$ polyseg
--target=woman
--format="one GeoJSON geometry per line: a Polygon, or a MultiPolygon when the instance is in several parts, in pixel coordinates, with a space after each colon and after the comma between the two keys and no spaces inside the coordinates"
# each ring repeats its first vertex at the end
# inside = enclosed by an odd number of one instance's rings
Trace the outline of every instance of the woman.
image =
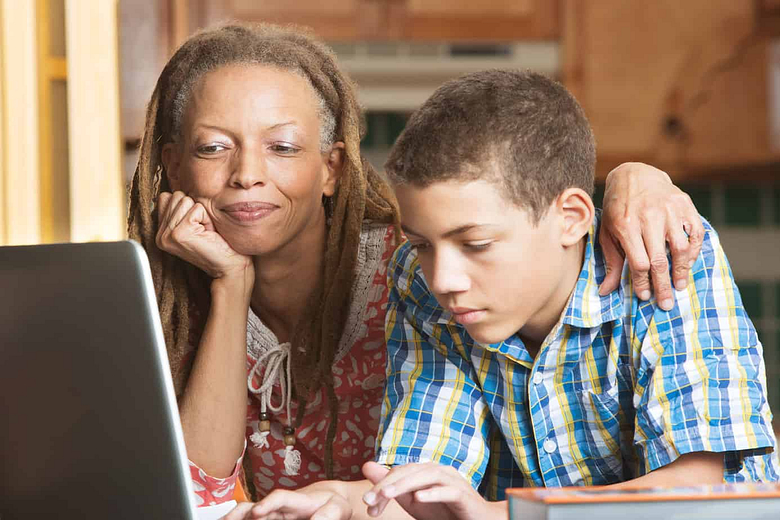
{"type": "MultiPolygon", "coordinates": [[[[322,479],[359,480],[361,463],[372,458],[384,380],[384,307],[386,303],[385,267],[398,239],[393,230],[399,215],[390,189],[359,153],[361,115],[353,84],[340,70],[330,49],[300,32],[269,26],[233,25],[198,33],[179,49],[162,72],[149,105],[141,153],[132,188],[128,234],[143,244],[150,258],[199,505],[230,500],[243,461],[247,486],[257,499],[276,487],[295,489],[322,479]]],[[[658,170],[630,164],[610,180],[606,227],[611,211],[630,216],[637,204],[649,204],[648,214],[665,211],[672,222],[698,221],[690,202],[658,170]],[[652,196],[627,200],[636,183],[652,196]]],[[[623,242],[633,266],[647,280],[648,260],[635,232],[623,242]]],[[[690,248],[686,242],[674,259],[685,266],[690,248]]],[[[663,250],[664,235],[651,244],[663,250]]]]}

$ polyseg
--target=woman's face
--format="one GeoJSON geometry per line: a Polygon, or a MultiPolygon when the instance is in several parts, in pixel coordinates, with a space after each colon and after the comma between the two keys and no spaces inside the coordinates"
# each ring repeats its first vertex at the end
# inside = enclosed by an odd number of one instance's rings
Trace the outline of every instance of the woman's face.
{"type": "Polygon", "coordinates": [[[163,147],[163,160],[171,189],[182,191],[204,206],[218,233],[240,254],[259,255],[277,251],[305,234],[324,233],[322,195],[332,196],[341,170],[343,143],[338,143],[326,151],[321,151],[320,124],[317,98],[310,84],[298,75],[272,67],[257,65],[229,65],[208,73],[195,86],[183,116],[180,141],[163,147]]]}

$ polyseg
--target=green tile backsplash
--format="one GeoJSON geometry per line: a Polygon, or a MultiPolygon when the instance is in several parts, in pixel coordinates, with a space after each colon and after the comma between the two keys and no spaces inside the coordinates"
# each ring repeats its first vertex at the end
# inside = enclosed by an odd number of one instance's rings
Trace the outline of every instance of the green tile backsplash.
{"type": "Polygon", "coordinates": [[[712,221],[713,210],[712,197],[712,188],[705,185],[698,184],[694,185],[680,185],[680,188],[688,194],[697,208],[700,214],[710,221],[712,221]]]}
{"type": "Polygon", "coordinates": [[[742,281],[738,280],[737,285],[743,301],[743,305],[750,318],[755,322],[764,315],[762,290],[763,286],[760,282],[750,281],[742,281]]]}
{"type": "Polygon", "coordinates": [[[725,221],[727,225],[750,226],[756,226],[760,223],[761,201],[761,188],[755,187],[739,187],[731,186],[726,189],[725,194],[725,221]]]}

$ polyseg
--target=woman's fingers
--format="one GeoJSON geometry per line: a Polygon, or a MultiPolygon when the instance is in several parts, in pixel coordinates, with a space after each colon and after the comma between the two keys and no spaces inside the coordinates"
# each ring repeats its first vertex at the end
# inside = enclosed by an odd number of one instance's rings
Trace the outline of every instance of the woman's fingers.
{"type": "Polygon", "coordinates": [[[253,503],[249,502],[243,502],[238,504],[235,508],[228,513],[228,515],[224,516],[222,520],[248,520],[252,516],[248,516],[254,505],[253,503]]]}
{"type": "Polygon", "coordinates": [[[672,261],[672,280],[675,289],[680,290],[687,288],[689,270],[696,257],[691,255],[691,246],[686,229],[691,229],[689,223],[680,221],[675,219],[670,219],[667,226],[666,235],[666,239],[669,245],[672,261]]]}
{"type": "Polygon", "coordinates": [[[195,204],[191,198],[185,196],[179,198],[175,206],[172,202],[169,206],[171,207],[167,222],[167,226],[170,231],[173,232],[185,218],[191,209],[195,204]]]}
{"type": "Polygon", "coordinates": [[[611,237],[608,233],[599,233],[599,239],[605,262],[606,275],[599,288],[599,294],[603,296],[608,294],[617,289],[620,284],[625,256],[620,247],[611,237]]]}
{"type": "Polygon", "coordinates": [[[686,288],[689,276],[689,272],[698,257],[701,250],[704,234],[704,227],[701,219],[694,205],[689,196],[682,194],[681,201],[677,204],[678,214],[667,223],[667,239],[669,240],[672,256],[674,285],[679,290],[686,288]]]}
{"type": "Polygon", "coordinates": [[[662,215],[655,211],[646,212],[641,221],[642,227],[641,235],[644,241],[644,245],[649,260],[650,274],[656,299],[660,307],[664,310],[670,310],[673,306],[674,302],[669,271],[669,264],[667,256],[665,226],[668,216],[662,215]]]}
{"type": "Polygon", "coordinates": [[[343,497],[334,494],[330,499],[311,516],[311,520],[349,520],[352,516],[352,509],[348,502],[343,497]]]}
{"type": "Polygon", "coordinates": [[[248,518],[270,520],[278,519],[289,520],[308,519],[327,520],[349,520],[353,514],[348,502],[338,494],[324,491],[310,492],[275,490],[262,500],[251,507],[248,518]]]}
{"type": "Polygon", "coordinates": [[[641,300],[649,300],[651,296],[651,288],[650,273],[651,265],[645,245],[643,241],[643,231],[637,218],[626,218],[624,222],[617,224],[614,230],[614,237],[621,245],[629,265],[633,283],[634,291],[641,300]]]}

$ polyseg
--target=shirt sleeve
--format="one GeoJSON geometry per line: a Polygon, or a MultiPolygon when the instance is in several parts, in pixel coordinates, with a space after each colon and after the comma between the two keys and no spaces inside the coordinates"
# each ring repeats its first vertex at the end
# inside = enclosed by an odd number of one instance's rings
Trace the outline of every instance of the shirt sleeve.
{"type": "Polygon", "coordinates": [[[246,453],[246,442],[245,440],[244,451],[237,461],[232,472],[228,477],[222,478],[213,477],[209,475],[192,461],[188,461],[195,495],[195,502],[197,507],[212,506],[227,502],[233,500],[237,480],[242,461],[246,453]]]}
{"type": "Polygon", "coordinates": [[[389,295],[386,318],[387,362],[387,379],[377,440],[377,462],[390,466],[411,463],[434,461],[455,467],[476,489],[481,482],[490,453],[489,438],[491,421],[489,411],[468,359],[467,348],[456,328],[448,325],[446,317],[422,279],[415,255],[407,243],[398,249],[391,261],[388,273],[389,295]]]}
{"type": "Polygon", "coordinates": [[[763,350],[753,325],[746,313],[728,263],[716,233],[705,220],[705,236],[701,252],[691,271],[688,288],[675,292],[676,306],[672,311],[663,311],[653,302],[634,302],[634,351],[640,351],[635,361],[635,443],[640,462],[640,472],[645,473],[669,464],[681,455],[701,451],[724,453],[724,480],[732,481],[778,480],[777,459],[772,453],[775,443],[767,397],[763,350]]]}

